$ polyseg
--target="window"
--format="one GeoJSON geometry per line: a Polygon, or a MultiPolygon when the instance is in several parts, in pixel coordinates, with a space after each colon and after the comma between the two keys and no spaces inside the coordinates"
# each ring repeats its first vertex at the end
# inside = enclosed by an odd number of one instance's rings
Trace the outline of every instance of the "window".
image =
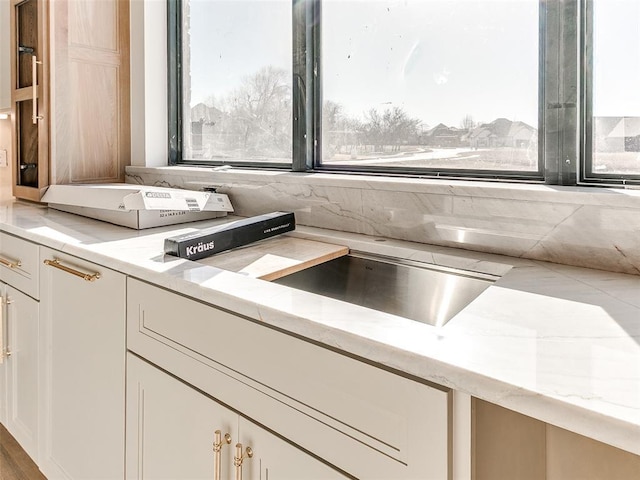
{"type": "Polygon", "coordinates": [[[633,0],[257,0],[169,0],[170,121],[170,163],[286,168],[298,171],[340,171],[382,174],[506,179],[566,184],[587,183],[637,183],[640,178],[640,91],[634,86],[640,82],[640,4],[633,0]]]}
{"type": "Polygon", "coordinates": [[[269,163],[291,163],[292,133],[291,0],[189,0],[182,2],[182,72],[182,96],[183,152],[184,158],[206,161],[259,161],[269,163]]]}
{"type": "Polygon", "coordinates": [[[322,26],[332,34],[322,35],[322,152],[321,165],[376,166],[392,169],[438,169],[538,171],[538,109],[539,17],[537,0],[503,0],[484,2],[472,0],[390,2],[386,0],[353,1],[331,0],[322,2],[322,26]]]}
{"type": "Polygon", "coordinates": [[[590,0],[586,5],[586,39],[588,50],[586,74],[586,118],[585,178],[602,179],[621,177],[627,179],[640,178],[640,87],[640,3],[636,0],[590,0]]]}

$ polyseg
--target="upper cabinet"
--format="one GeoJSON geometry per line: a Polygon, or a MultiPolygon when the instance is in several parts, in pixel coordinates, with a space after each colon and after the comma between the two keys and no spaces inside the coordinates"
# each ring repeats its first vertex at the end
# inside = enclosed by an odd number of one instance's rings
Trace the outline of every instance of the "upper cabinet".
{"type": "Polygon", "coordinates": [[[14,193],[16,197],[39,201],[48,184],[101,183],[124,181],[124,167],[130,163],[129,76],[129,1],[98,2],[90,0],[10,0],[11,38],[11,105],[13,113],[14,193]]]}
{"type": "Polygon", "coordinates": [[[51,146],[51,184],[60,184],[96,182],[102,183],[124,181],[124,167],[130,162],[129,57],[129,1],[57,0],[50,3],[53,74],[51,78],[51,134],[55,140],[51,146]]]}
{"type": "Polygon", "coordinates": [[[13,137],[12,143],[13,161],[14,196],[38,201],[49,183],[49,87],[49,63],[47,30],[48,22],[48,12],[47,3],[43,0],[10,0],[11,38],[11,94],[13,137]]]}
{"type": "Polygon", "coordinates": [[[11,7],[9,1],[4,0],[0,2],[0,112],[7,111],[11,109],[11,85],[10,40],[10,15],[11,7]]]}

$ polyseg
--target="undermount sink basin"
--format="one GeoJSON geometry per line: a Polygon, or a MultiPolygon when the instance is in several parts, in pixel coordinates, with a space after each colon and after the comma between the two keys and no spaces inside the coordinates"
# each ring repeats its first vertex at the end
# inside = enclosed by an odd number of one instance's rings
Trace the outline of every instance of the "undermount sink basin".
{"type": "Polygon", "coordinates": [[[500,277],[492,275],[465,271],[418,262],[355,252],[350,254],[275,280],[275,283],[325,296],[436,326],[442,326],[485,290],[489,286],[500,277]]]}

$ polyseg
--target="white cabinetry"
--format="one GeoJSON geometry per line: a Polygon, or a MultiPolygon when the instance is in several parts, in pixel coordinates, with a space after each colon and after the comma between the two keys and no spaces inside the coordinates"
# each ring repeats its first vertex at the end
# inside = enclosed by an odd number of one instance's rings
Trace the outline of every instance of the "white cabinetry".
{"type": "Polygon", "coordinates": [[[0,112],[11,109],[11,88],[10,81],[11,75],[10,52],[10,18],[11,0],[2,0],[0,3],[0,112]]]}
{"type": "Polygon", "coordinates": [[[451,391],[412,380],[277,331],[253,321],[130,278],[127,289],[127,342],[129,350],[146,359],[291,442],[353,477],[373,479],[447,479],[451,473],[450,418],[451,391]]]}
{"type": "Polygon", "coordinates": [[[38,249],[37,245],[0,232],[0,293],[0,389],[0,420],[35,462],[38,458],[38,373],[39,309],[37,281],[37,267],[38,249]]]}
{"type": "Polygon", "coordinates": [[[40,468],[49,480],[60,478],[80,480],[91,479],[116,479],[124,477],[125,346],[125,276],[114,271],[41,246],[41,306],[42,328],[41,337],[42,377],[40,406],[42,422],[40,449],[40,468]]]}
{"type": "Polygon", "coordinates": [[[251,480],[267,479],[276,480],[323,480],[342,479],[347,478],[311,456],[289,444],[189,386],[133,355],[129,355],[127,366],[127,480],[175,479],[204,480],[241,478],[251,480]],[[234,457],[239,449],[246,455],[248,447],[252,453],[251,457],[245,457],[238,467],[234,466],[234,457]],[[219,430],[221,440],[228,434],[228,441],[220,441],[219,454],[214,453],[215,430],[219,430]]]}
{"type": "Polygon", "coordinates": [[[33,459],[37,461],[38,431],[38,332],[39,328],[38,319],[38,302],[10,286],[0,283],[0,305],[4,310],[4,335],[5,357],[4,362],[6,389],[6,428],[13,435],[23,448],[33,459]]]}

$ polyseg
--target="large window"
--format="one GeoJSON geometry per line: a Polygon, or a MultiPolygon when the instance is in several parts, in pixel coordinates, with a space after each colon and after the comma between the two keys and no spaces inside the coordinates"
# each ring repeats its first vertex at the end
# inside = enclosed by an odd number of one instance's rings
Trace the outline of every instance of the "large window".
{"type": "Polygon", "coordinates": [[[640,178],[640,21],[640,2],[635,0],[169,0],[170,99],[170,146],[172,163],[284,168],[300,171],[349,171],[382,174],[510,179],[569,184],[588,182],[612,184],[637,183],[640,178]]]}
{"type": "Polygon", "coordinates": [[[507,0],[487,1],[465,0],[446,1],[330,0],[322,3],[322,26],[327,35],[322,35],[322,165],[375,166],[397,169],[413,168],[521,171],[538,172],[538,105],[539,23],[538,0],[507,0]]]}
{"type": "Polygon", "coordinates": [[[292,133],[291,0],[188,0],[183,2],[182,21],[182,90],[183,158],[208,161],[258,161],[272,163],[291,163],[292,133]]]}

